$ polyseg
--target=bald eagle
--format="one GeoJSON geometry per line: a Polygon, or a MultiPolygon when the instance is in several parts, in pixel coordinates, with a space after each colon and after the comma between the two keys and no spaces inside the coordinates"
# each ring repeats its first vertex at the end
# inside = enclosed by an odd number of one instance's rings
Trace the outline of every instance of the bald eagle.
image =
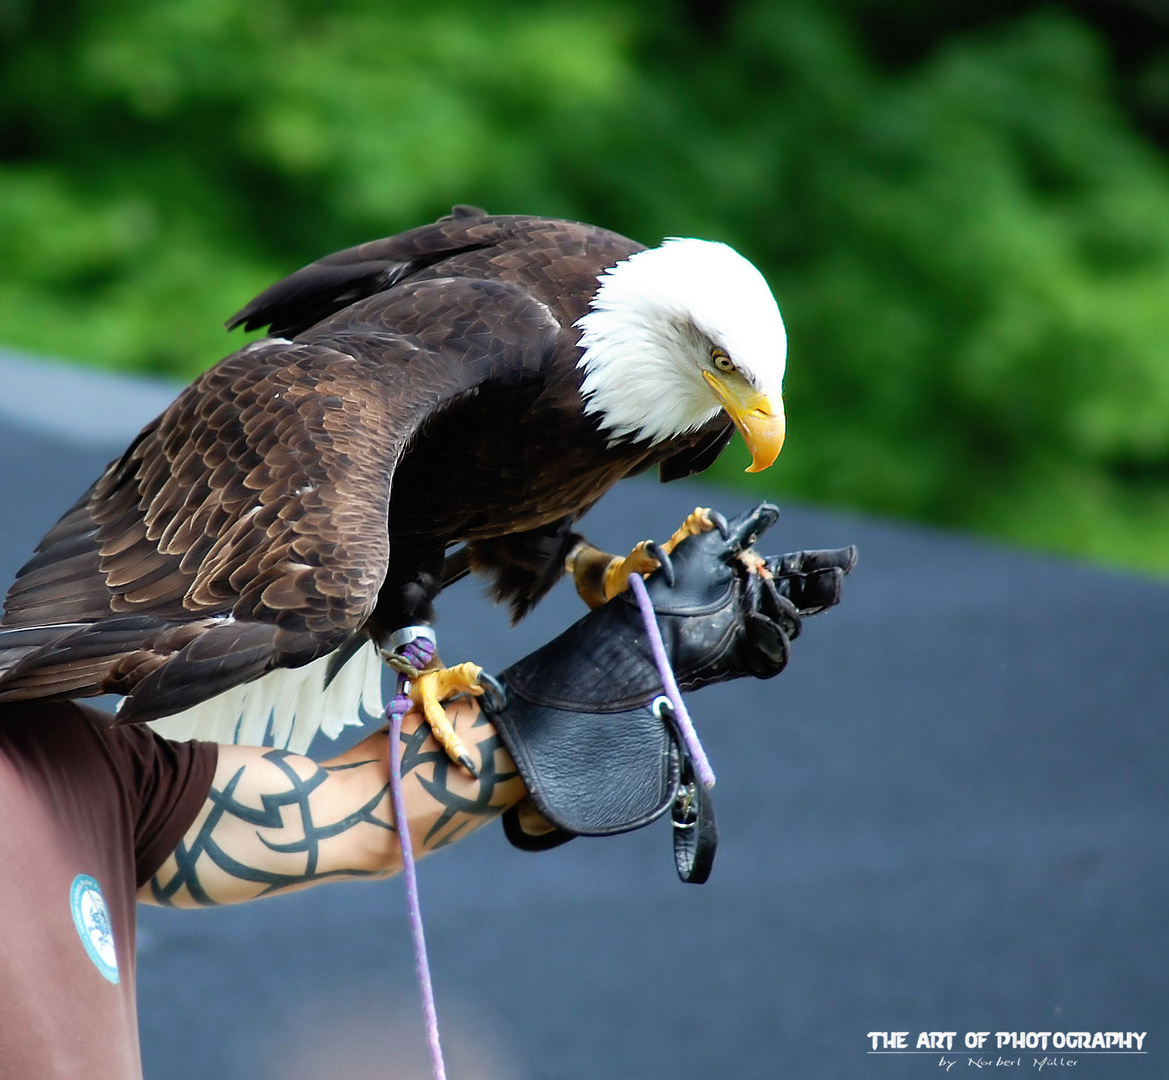
{"type": "Polygon", "coordinates": [[[752,453],[751,471],[770,466],[782,444],[786,334],[776,302],[758,269],[723,243],[673,238],[652,249],[593,225],[459,208],[436,223],[330,255],[288,276],[248,303],[227,325],[270,332],[211,367],[154,420],[45,536],[7,594],[0,626],[0,701],[120,694],[122,722],[157,721],[171,736],[263,741],[303,750],[319,727],[331,735],[380,703],[380,646],[397,628],[430,620],[441,586],[469,570],[483,575],[518,619],[553,585],[583,541],[573,525],[616,481],[656,465],[665,481],[707,468],[738,428],[752,453]]]}

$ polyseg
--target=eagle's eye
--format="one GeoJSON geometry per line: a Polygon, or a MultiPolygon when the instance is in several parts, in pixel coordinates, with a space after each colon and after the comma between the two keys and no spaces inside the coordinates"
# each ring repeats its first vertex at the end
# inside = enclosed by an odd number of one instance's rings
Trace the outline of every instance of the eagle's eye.
{"type": "Polygon", "coordinates": [[[736,370],[735,366],[726,352],[722,349],[714,346],[711,350],[711,360],[715,367],[724,372],[732,372],[736,370]]]}

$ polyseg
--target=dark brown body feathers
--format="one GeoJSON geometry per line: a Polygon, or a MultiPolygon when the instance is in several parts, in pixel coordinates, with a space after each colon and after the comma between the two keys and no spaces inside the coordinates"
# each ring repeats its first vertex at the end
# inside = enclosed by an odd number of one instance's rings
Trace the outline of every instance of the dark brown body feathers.
{"type": "Polygon", "coordinates": [[[639,245],[593,226],[523,217],[492,217],[458,207],[452,218],[329,256],[279,281],[240,311],[229,326],[270,327],[273,337],[248,345],[204,373],[154,421],[45,537],[9,591],[0,625],[0,700],[116,692],[129,695],[121,718],[142,721],[177,711],[276,667],[298,666],[351,643],[356,635],[380,637],[409,621],[428,618],[451,545],[469,545],[452,564],[485,573],[518,618],[559,578],[577,519],[618,479],[660,462],[664,480],[706,467],[732,431],[723,418],[676,444],[609,447],[581,406],[577,319],[586,312],[601,271],[640,249],[639,245]]]}

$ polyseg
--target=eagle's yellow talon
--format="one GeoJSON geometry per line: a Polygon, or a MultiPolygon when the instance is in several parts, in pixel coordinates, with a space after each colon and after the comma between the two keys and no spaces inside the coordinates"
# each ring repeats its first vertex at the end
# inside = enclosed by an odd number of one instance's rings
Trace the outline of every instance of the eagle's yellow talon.
{"type": "Polygon", "coordinates": [[[631,575],[635,573],[646,575],[657,569],[661,565],[656,557],[650,553],[649,548],[653,542],[647,540],[637,544],[625,558],[614,557],[605,571],[604,583],[605,599],[609,600],[627,589],[631,575]]]}
{"type": "Polygon", "coordinates": [[[634,573],[647,574],[658,568],[658,560],[648,551],[652,541],[642,541],[624,558],[606,553],[582,540],[566,559],[566,570],[572,575],[579,595],[590,608],[599,607],[627,588],[630,575],[634,573]]]}
{"type": "MultiPolygon", "coordinates": [[[[653,541],[639,542],[626,557],[611,556],[583,540],[566,559],[566,570],[573,575],[579,596],[591,607],[598,607],[627,589],[630,577],[635,573],[647,575],[660,567],[659,560],[649,551],[653,541]]],[[[687,537],[698,535],[716,528],[709,508],[697,507],[661,548],[668,554],[687,537]]]]}
{"type": "Polygon", "coordinates": [[[682,524],[661,547],[668,554],[672,553],[676,546],[686,538],[710,531],[716,527],[710,516],[710,507],[697,507],[685,520],[682,524]]]}
{"type": "Polygon", "coordinates": [[[448,721],[442,702],[460,694],[480,695],[484,692],[479,680],[482,668],[470,662],[447,668],[440,668],[424,672],[411,684],[410,696],[425,717],[436,740],[450,759],[466,768],[475,776],[479,775],[465,746],[448,721]]]}

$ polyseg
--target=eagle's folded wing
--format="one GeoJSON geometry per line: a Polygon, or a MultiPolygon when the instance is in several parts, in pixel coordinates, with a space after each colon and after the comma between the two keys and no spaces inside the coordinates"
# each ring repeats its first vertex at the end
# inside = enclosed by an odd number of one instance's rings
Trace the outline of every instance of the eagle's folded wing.
{"type": "Polygon", "coordinates": [[[389,508],[396,467],[412,440],[439,416],[478,391],[532,379],[562,328],[519,287],[465,279],[426,279],[357,302],[294,341],[270,337],[249,345],[206,372],[142,433],[44,539],[8,593],[0,626],[0,700],[124,694],[119,717],[126,722],[157,720],[209,702],[215,706],[167,724],[167,734],[258,742],[270,720],[302,749],[322,724],[334,735],[362,700],[376,703],[381,688],[376,649],[354,642],[374,610],[390,563],[389,508]],[[346,662],[339,672],[328,658],[344,645],[346,662]]]}
{"type": "Polygon", "coordinates": [[[358,632],[374,605],[388,560],[387,512],[394,463],[433,395],[402,391],[390,406],[382,384],[364,377],[361,360],[335,349],[269,339],[242,350],[205,374],[141,435],[46,536],[8,594],[0,630],[0,700],[114,693],[127,695],[120,714],[124,720],[148,720],[187,708],[278,667],[298,667],[328,654],[358,632]]]}

